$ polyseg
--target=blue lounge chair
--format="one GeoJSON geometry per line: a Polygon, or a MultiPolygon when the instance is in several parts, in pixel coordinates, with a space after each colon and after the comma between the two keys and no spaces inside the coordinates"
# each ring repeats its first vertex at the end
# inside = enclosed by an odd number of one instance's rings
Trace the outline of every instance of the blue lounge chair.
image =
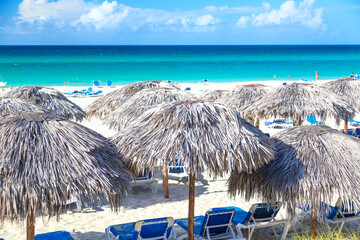
{"type": "Polygon", "coordinates": [[[108,80],[106,84],[107,87],[111,87],[112,85],[112,81],[110,80],[108,80]]]}
{"type": "Polygon", "coordinates": [[[92,87],[90,87],[86,90],[87,91],[82,94],[87,95],[92,92],[92,87]]]}
{"type": "MultiPolygon", "coordinates": [[[[351,136],[355,136],[355,130],[353,129],[348,129],[348,133],[347,134],[351,136]]],[[[342,130],[342,133],[344,133],[344,130],[342,130]]]]}
{"type": "Polygon", "coordinates": [[[96,81],[93,82],[93,86],[95,87],[99,87],[100,86],[100,82],[96,80],[96,81]]]}
{"type": "MultiPolygon", "coordinates": [[[[222,239],[229,238],[236,239],[236,235],[232,228],[232,220],[236,210],[236,207],[224,207],[220,208],[214,208],[210,209],[206,212],[205,216],[196,216],[194,219],[194,235],[201,239],[209,239],[207,240],[216,239],[222,239]]],[[[175,220],[176,225],[177,224],[185,230],[188,231],[188,217],[183,219],[179,219],[175,220]]],[[[180,240],[187,237],[187,234],[181,236],[176,239],[180,240]]]]}
{"type": "Polygon", "coordinates": [[[162,218],[143,220],[135,222],[115,225],[109,226],[106,230],[106,240],[110,240],[110,232],[116,237],[116,240],[152,240],[159,239],[167,240],[171,235],[173,231],[174,220],[171,216],[166,218],[162,218]]]}
{"type": "Polygon", "coordinates": [[[256,228],[261,228],[272,227],[274,233],[277,239],[278,236],[275,230],[274,226],[284,225],[284,230],[281,239],[285,239],[290,226],[289,220],[274,220],[279,211],[282,204],[277,202],[275,205],[264,203],[259,203],[253,204],[248,212],[240,208],[237,208],[235,215],[232,221],[236,226],[237,231],[240,238],[244,238],[241,231],[243,229],[251,229],[249,239],[251,239],[253,233],[256,228]]]}
{"type": "Polygon", "coordinates": [[[327,206],[327,211],[323,218],[324,219],[328,229],[331,234],[331,230],[329,224],[329,223],[334,224],[340,224],[339,230],[339,234],[340,234],[342,230],[345,223],[348,222],[355,221],[359,221],[360,219],[360,212],[356,211],[354,211],[353,203],[349,201],[349,202],[345,203],[339,198],[335,206],[328,205],[324,204],[327,206]]]}
{"type": "Polygon", "coordinates": [[[186,87],[184,91],[191,91],[191,88],[190,87],[186,87]]]}
{"type": "Polygon", "coordinates": [[[153,178],[153,173],[152,171],[148,171],[145,169],[141,174],[136,177],[136,179],[131,179],[130,184],[132,187],[139,186],[150,186],[151,189],[154,194],[157,192],[157,179],[153,178]]]}
{"type": "Polygon", "coordinates": [[[57,232],[52,232],[48,233],[40,234],[35,235],[35,240],[74,240],[70,234],[69,232],[65,231],[55,231],[57,232]]]}
{"type": "Polygon", "coordinates": [[[99,95],[104,91],[101,90],[99,90],[93,93],[91,92],[87,95],[90,96],[95,96],[99,95]]]}
{"type": "Polygon", "coordinates": [[[177,158],[179,157],[176,157],[176,159],[168,165],[168,178],[180,181],[184,179],[188,180],[188,167],[177,158]]]}
{"type": "Polygon", "coordinates": [[[315,116],[310,114],[310,115],[307,116],[307,121],[312,125],[324,125],[325,123],[321,121],[317,121],[315,116]]]}

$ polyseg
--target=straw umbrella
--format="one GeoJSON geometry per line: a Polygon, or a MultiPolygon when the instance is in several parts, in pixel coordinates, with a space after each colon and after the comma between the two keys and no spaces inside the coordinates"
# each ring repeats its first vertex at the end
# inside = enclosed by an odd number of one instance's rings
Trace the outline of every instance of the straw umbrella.
{"type": "MultiPolygon", "coordinates": [[[[138,119],[143,113],[157,105],[163,103],[168,103],[176,101],[189,101],[195,98],[184,92],[169,88],[152,88],[139,91],[126,101],[122,106],[105,118],[104,122],[114,129],[118,131],[122,130],[132,123],[131,122],[138,119]]],[[[168,176],[167,165],[163,164],[163,183],[164,197],[169,198],[168,176]]]]}
{"type": "Polygon", "coordinates": [[[295,83],[289,85],[281,86],[265,94],[252,103],[244,106],[243,110],[246,115],[255,116],[261,119],[265,119],[279,116],[296,120],[298,125],[301,125],[301,120],[305,118],[310,114],[320,118],[322,120],[326,120],[327,116],[332,116],[339,122],[342,117],[347,116],[354,116],[355,111],[351,104],[345,102],[334,94],[323,91],[315,86],[308,84],[299,84],[295,83]]]}
{"type": "Polygon", "coordinates": [[[313,126],[298,126],[287,129],[278,134],[274,135],[276,142],[275,146],[277,151],[275,158],[267,164],[252,174],[233,172],[230,177],[229,182],[229,192],[233,195],[240,193],[244,195],[247,199],[259,195],[266,201],[271,202],[281,201],[287,203],[289,213],[294,214],[295,209],[299,206],[310,206],[311,212],[311,233],[314,237],[317,232],[317,216],[321,211],[321,201],[329,203],[333,197],[338,195],[345,203],[350,200],[354,202],[355,211],[360,210],[360,141],[353,137],[344,134],[327,126],[322,125],[318,126],[313,126]]]}
{"type": "Polygon", "coordinates": [[[219,102],[220,99],[226,95],[230,93],[230,91],[228,90],[215,90],[211,91],[205,91],[200,97],[200,99],[207,101],[212,101],[219,102]]]}
{"type": "MultiPolygon", "coordinates": [[[[250,105],[254,103],[254,102],[258,100],[258,98],[262,96],[270,90],[268,86],[260,84],[249,84],[247,85],[240,85],[235,87],[230,93],[225,95],[221,97],[220,102],[226,106],[227,106],[234,109],[234,110],[239,111],[242,116],[246,117],[244,114],[242,111],[242,107],[246,105],[250,105]]],[[[254,126],[259,127],[259,118],[257,118],[257,119],[254,126]]],[[[253,117],[249,116],[247,116],[250,120],[254,121],[253,117]]]]}
{"type": "Polygon", "coordinates": [[[74,103],[69,100],[62,94],[58,91],[52,88],[24,86],[25,87],[18,87],[12,90],[5,95],[5,97],[10,98],[16,98],[21,99],[27,102],[40,105],[46,109],[54,112],[59,115],[66,117],[68,119],[74,119],[78,121],[82,120],[85,116],[85,112],[78,106],[74,103]]]}
{"type": "Polygon", "coordinates": [[[52,216],[59,216],[66,207],[66,202],[70,195],[86,196],[89,200],[89,206],[93,202],[95,197],[99,198],[105,193],[113,209],[118,210],[119,204],[128,188],[130,176],[129,171],[117,155],[115,148],[111,146],[106,138],[91,130],[79,124],[67,120],[62,116],[44,113],[36,113],[25,112],[7,116],[0,119],[0,175],[1,188],[0,193],[0,215],[1,219],[7,218],[13,220],[27,219],[27,240],[34,240],[34,223],[36,214],[52,216]]]}
{"type": "MultiPolygon", "coordinates": [[[[351,105],[357,110],[355,111],[359,111],[360,105],[360,88],[359,81],[351,78],[343,78],[337,80],[328,82],[324,84],[324,88],[340,97],[351,105]]],[[[347,135],[348,129],[348,116],[345,116],[344,129],[344,131],[347,135]]]]}
{"type": "Polygon", "coordinates": [[[141,118],[123,131],[113,136],[111,141],[119,148],[119,153],[131,168],[140,172],[143,168],[167,164],[178,156],[181,161],[188,164],[189,168],[189,210],[188,214],[189,224],[188,239],[192,240],[194,236],[194,203],[195,173],[207,169],[212,177],[221,176],[231,168],[241,171],[251,172],[273,158],[273,148],[269,139],[257,128],[242,119],[238,113],[220,104],[212,102],[194,101],[192,102],[175,102],[159,105],[144,113],[141,118]]]}
{"type": "Polygon", "coordinates": [[[0,114],[1,116],[6,115],[13,113],[25,111],[38,112],[43,112],[46,110],[40,106],[26,102],[20,99],[5,98],[1,97],[0,98],[0,114]]]}
{"type": "Polygon", "coordinates": [[[170,88],[179,89],[178,87],[170,83],[158,81],[142,81],[134,83],[125,86],[119,89],[113,91],[98,99],[88,106],[86,110],[88,119],[94,116],[103,119],[123,104],[131,97],[136,93],[144,89],[155,88],[159,88],[163,85],[170,88]]]}

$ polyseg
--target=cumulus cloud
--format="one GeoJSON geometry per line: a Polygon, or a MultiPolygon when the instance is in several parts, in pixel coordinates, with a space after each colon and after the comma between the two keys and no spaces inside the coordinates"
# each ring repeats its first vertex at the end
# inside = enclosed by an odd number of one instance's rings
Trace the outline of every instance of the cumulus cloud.
{"type": "Polygon", "coordinates": [[[87,13],[82,15],[78,20],[73,22],[72,25],[81,24],[87,26],[93,26],[97,29],[106,28],[116,28],[123,21],[128,17],[131,8],[123,5],[118,5],[116,1],[109,2],[105,1],[102,4],[102,5],[94,7],[87,13]]]}
{"type": "Polygon", "coordinates": [[[275,9],[270,11],[270,4],[266,3],[263,3],[263,6],[267,9],[265,13],[254,14],[250,16],[244,16],[240,17],[236,25],[240,27],[245,27],[251,25],[259,27],[269,25],[277,25],[298,24],[310,28],[320,28],[324,27],[323,18],[323,8],[313,9],[313,5],[316,0],[306,0],[300,1],[298,5],[294,0],[289,0],[280,5],[280,9],[275,9]]]}
{"type": "Polygon", "coordinates": [[[173,11],[160,9],[142,8],[136,8],[121,4],[119,0],[104,0],[101,2],[93,0],[24,0],[19,4],[18,11],[18,24],[27,23],[26,27],[31,26],[35,26],[39,29],[51,26],[55,29],[88,29],[98,31],[114,30],[119,31],[135,31],[139,30],[160,32],[161,31],[204,31],[220,29],[218,26],[230,28],[234,28],[236,26],[244,28],[251,26],[261,27],[268,25],[300,24],[309,28],[317,28],[323,25],[323,8],[313,9],[314,0],[303,0],[298,3],[294,0],[287,0],[281,5],[279,9],[276,9],[267,2],[263,2],[258,7],[242,6],[209,6],[199,9],[184,11],[179,10],[173,11]]]}
{"type": "Polygon", "coordinates": [[[151,9],[133,8],[117,2],[119,1],[111,1],[105,0],[100,4],[96,4],[82,0],[59,0],[55,1],[41,0],[24,0],[19,4],[18,17],[19,23],[32,23],[41,26],[46,22],[50,22],[57,26],[80,28],[84,27],[88,29],[100,30],[105,29],[130,30],[137,30],[142,27],[147,27],[148,29],[158,31],[166,29],[167,26],[171,26],[171,30],[176,31],[181,30],[192,31],[190,30],[198,31],[203,28],[204,30],[209,26],[213,26],[221,22],[220,18],[214,16],[208,11],[235,11],[237,8],[230,8],[226,6],[220,7],[215,7],[216,9],[211,10],[212,8],[189,11],[169,11],[158,9],[151,9]]]}
{"type": "Polygon", "coordinates": [[[199,17],[195,20],[195,24],[198,26],[203,26],[212,25],[217,23],[221,21],[219,19],[215,19],[212,15],[205,15],[200,17],[199,17]]]}
{"type": "Polygon", "coordinates": [[[20,22],[28,22],[33,23],[37,21],[46,21],[55,20],[67,21],[75,19],[82,14],[87,12],[93,7],[93,3],[88,3],[82,0],[61,0],[49,2],[46,0],[23,0],[18,7],[18,12],[19,16],[18,18],[20,22]]]}

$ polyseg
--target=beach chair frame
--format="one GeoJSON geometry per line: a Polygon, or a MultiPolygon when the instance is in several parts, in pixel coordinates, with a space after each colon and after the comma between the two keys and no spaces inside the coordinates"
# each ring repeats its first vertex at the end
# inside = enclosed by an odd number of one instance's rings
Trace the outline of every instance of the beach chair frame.
{"type": "Polygon", "coordinates": [[[351,204],[350,202],[348,207],[344,207],[343,202],[340,197],[337,201],[336,205],[335,205],[337,210],[337,214],[334,219],[333,217],[332,219],[324,217],[323,219],[326,225],[326,227],[329,233],[332,234],[332,232],[329,223],[338,225],[339,224],[340,224],[338,233],[340,234],[341,233],[345,223],[355,221],[359,221],[360,219],[360,212],[356,212],[351,210],[351,204]],[[345,216],[347,215],[354,215],[352,216],[345,216]],[[346,208],[343,210],[341,209],[346,208]]]}
{"type": "MultiPolygon", "coordinates": [[[[152,168],[151,170],[149,170],[145,176],[138,177],[135,179],[131,179],[130,181],[130,185],[131,187],[144,186],[150,186],[151,190],[155,195],[157,191],[157,179],[154,178],[153,172],[154,172],[152,168]],[[150,176],[151,173],[151,178],[150,176]]],[[[144,173],[146,170],[147,169],[144,169],[144,173]]]]}
{"type": "MultiPolygon", "coordinates": [[[[229,238],[232,239],[236,239],[236,235],[233,229],[232,228],[232,220],[234,216],[236,209],[237,208],[233,208],[227,207],[228,208],[223,208],[223,210],[220,209],[222,208],[217,208],[214,212],[212,208],[208,210],[205,215],[200,235],[195,235],[196,240],[197,239],[202,240],[208,239],[206,240],[223,239],[229,238]],[[212,225],[208,226],[210,218],[214,216],[226,214],[228,214],[231,213],[231,216],[228,223],[226,224],[222,224],[212,225]],[[226,232],[213,235],[209,232],[213,228],[218,228],[221,227],[227,227],[226,232]]],[[[175,238],[178,240],[182,240],[188,236],[187,232],[186,234],[180,236],[175,238]]],[[[176,236],[176,231],[175,233],[174,231],[175,235],[176,236]]]]}
{"type": "MultiPolygon", "coordinates": [[[[171,229],[172,227],[170,235],[169,233],[169,238],[171,238],[171,236],[175,237],[173,225],[174,226],[175,219],[171,217],[166,217],[168,218],[158,219],[140,220],[135,223],[134,232],[137,232],[137,240],[158,240],[162,239],[164,240],[168,240],[167,233],[169,229],[170,227],[171,229]],[[167,226],[163,236],[156,237],[152,238],[142,238],[141,235],[142,227],[145,226],[150,225],[161,224],[163,223],[167,223],[167,226]]],[[[105,230],[106,236],[106,240],[110,240],[110,228],[114,226],[113,225],[108,227],[105,230]]],[[[120,236],[116,236],[114,239],[119,240],[120,236]]]]}
{"type": "Polygon", "coordinates": [[[168,179],[176,180],[180,182],[180,180],[181,182],[184,178],[188,184],[189,177],[188,170],[188,165],[182,163],[176,159],[180,165],[176,165],[176,162],[173,162],[168,165],[168,179]],[[178,168],[182,168],[183,172],[175,173],[170,171],[174,169],[180,169],[178,168]]]}
{"type": "Polygon", "coordinates": [[[250,240],[252,236],[255,230],[255,229],[271,227],[273,231],[276,238],[276,239],[280,239],[275,229],[275,226],[282,225],[284,225],[284,228],[283,233],[281,239],[282,240],[286,239],[286,236],[291,225],[289,220],[275,220],[275,218],[278,212],[282,205],[282,203],[278,202],[273,206],[265,203],[260,203],[254,204],[250,207],[249,212],[250,214],[249,221],[244,224],[239,223],[235,225],[238,235],[239,239],[245,239],[242,234],[242,229],[250,229],[250,234],[249,238],[250,240]],[[254,215],[257,209],[264,209],[264,208],[268,209],[273,208],[273,212],[272,215],[266,218],[255,218],[254,215]]]}

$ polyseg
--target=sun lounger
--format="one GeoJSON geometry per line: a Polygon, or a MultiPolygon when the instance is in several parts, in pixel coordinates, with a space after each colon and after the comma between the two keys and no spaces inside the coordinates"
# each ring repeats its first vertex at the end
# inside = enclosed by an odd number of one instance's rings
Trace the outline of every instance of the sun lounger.
{"type": "MultiPolygon", "coordinates": [[[[236,209],[235,207],[224,207],[220,208],[213,208],[208,210],[204,216],[196,216],[194,219],[194,235],[201,239],[209,239],[207,240],[216,239],[225,239],[227,238],[236,239],[236,235],[232,228],[232,220],[235,213],[236,209]]],[[[188,231],[188,217],[183,219],[179,219],[175,220],[176,225],[177,224],[185,230],[188,231]]],[[[186,238],[188,234],[185,234],[176,239],[180,240],[186,238]]]]}
{"type": "Polygon", "coordinates": [[[66,202],[66,205],[70,205],[74,203],[76,204],[76,209],[77,211],[81,211],[82,207],[81,200],[76,196],[71,195],[66,202]]]}
{"type": "Polygon", "coordinates": [[[55,231],[57,232],[52,232],[48,233],[40,234],[35,235],[35,240],[74,240],[70,234],[69,232],[65,231],[55,231]]]}
{"type": "Polygon", "coordinates": [[[93,88],[92,90],[92,87],[90,87],[82,94],[86,96],[87,95],[92,92],[93,88]]]}
{"type": "Polygon", "coordinates": [[[143,220],[135,222],[115,225],[109,226],[106,230],[106,240],[110,240],[110,233],[116,237],[116,240],[149,240],[162,239],[166,240],[170,237],[173,230],[174,220],[171,216],[166,218],[162,218],[143,220]]]}
{"type": "Polygon", "coordinates": [[[191,88],[190,87],[186,87],[184,91],[191,91],[191,88]]]}
{"type": "Polygon", "coordinates": [[[180,181],[184,179],[188,180],[188,167],[183,163],[181,163],[177,157],[175,160],[168,165],[168,178],[171,179],[180,181]]]}
{"type": "Polygon", "coordinates": [[[157,190],[157,180],[153,178],[153,173],[152,171],[148,171],[145,169],[142,174],[138,175],[136,179],[132,179],[130,182],[130,184],[132,187],[137,186],[150,186],[153,193],[155,194],[157,190]]]}
{"type": "Polygon", "coordinates": [[[317,121],[315,116],[313,115],[308,115],[307,117],[307,121],[312,125],[324,125],[325,123],[321,121],[317,121]]]}
{"type": "Polygon", "coordinates": [[[327,228],[331,234],[331,230],[329,224],[329,223],[334,224],[340,224],[339,230],[339,234],[340,234],[342,230],[344,225],[346,222],[359,221],[360,219],[360,212],[356,211],[354,211],[353,204],[352,202],[345,203],[339,198],[335,206],[327,205],[327,211],[325,216],[323,217],[327,226],[327,228]]]}
{"type": "Polygon", "coordinates": [[[250,234],[249,239],[251,239],[253,233],[256,228],[261,228],[272,227],[274,233],[277,239],[278,236],[275,230],[274,226],[284,225],[284,230],[281,239],[285,239],[289,228],[290,224],[289,220],[274,220],[282,204],[281,203],[277,203],[274,205],[263,203],[256,203],[251,206],[249,211],[247,212],[240,208],[237,208],[235,215],[232,221],[235,225],[238,233],[238,238],[245,239],[242,234],[241,229],[250,229],[250,234]]]}
{"type": "Polygon", "coordinates": [[[283,119],[276,119],[271,122],[265,122],[265,126],[266,126],[274,128],[287,128],[291,126],[292,126],[293,122],[287,122],[283,119]]]}
{"type": "Polygon", "coordinates": [[[101,90],[99,90],[93,93],[90,92],[88,95],[89,96],[96,96],[100,95],[103,91],[101,90]]]}

